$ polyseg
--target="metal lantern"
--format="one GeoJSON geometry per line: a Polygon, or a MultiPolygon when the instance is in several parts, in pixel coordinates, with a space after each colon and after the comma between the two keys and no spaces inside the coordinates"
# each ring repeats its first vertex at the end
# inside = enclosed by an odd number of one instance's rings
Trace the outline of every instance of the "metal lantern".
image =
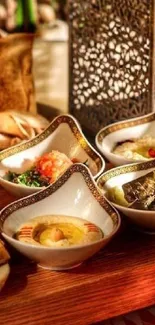
{"type": "Polygon", "coordinates": [[[153,94],[154,90],[153,71],[154,66],[153,53],[153,30],[155,27],[153,18],[154,4],[154,0],[69,0],[69,19],[70,35],[69,50],[70,54],[69,63],[70,92],[69,97],[70,112],[79,120],[84,128],[94,134],[102,127],[110,123],[146,114],[153,110],[153,94]]]}

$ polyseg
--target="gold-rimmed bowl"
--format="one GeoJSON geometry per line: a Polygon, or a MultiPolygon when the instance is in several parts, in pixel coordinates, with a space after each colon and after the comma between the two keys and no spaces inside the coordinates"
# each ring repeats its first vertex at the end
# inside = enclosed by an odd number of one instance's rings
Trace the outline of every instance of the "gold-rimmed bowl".
{"type": "Polygon", "coordinates": [[[9,205],[1,211],[0,220],[0,224],[2,235],[13,247],[23,254],[36,262],[43,267],[52,269],[53,270],[60,270],[69,269],[78,265],[93,255],[106,245],[113,237],[120,227],[120,217],[118,213],[101,194],[90,172],[86,166],[82,164],[75,164],[70,167],[56,182],[40,192],[19,200],[9,205]],[[56,248],[47,247],[39,245],[37,246],[16,240],[13,236],[22,224],[37,216],[41,216],[43,215],[64,215],[83,218],[83,219],[93,223],[101,229],[104,235],[100,240],[84,245],[56,248]]]}
{"type": "MultiPolygon", "coordinates": [[[[155,170],[155,159],[153,160],[142,163],[138,163],[130,164],[114,168],[102,174],[97,181],[97,184],[101,192],[104,196],[108,198],[108,190],[113,188],[117,186],[121,187],[124,184],[145,175],[154,170],[155,170]]],[[[144,229],[151,230],[155,230],[155,211],[141,210],[131,208],[123,206],[124,205],[116,204],[115,202],[109,201],[115,208],[124,214],[129,220],[129,221],[138,226],[144,229]]]]}
{"type": "Polygon", "coordinates": [[[21,173],[29,169],[35,159],[40,156],[52,150],[57,150],[61,152],[66,154],[70,159],[76,158],[79,163],[83,163],[87,161],[87,165],[91,172],[94,178],[97,178],[103,171],[105,167],[105,163],[103,158],[101,156],[91,145],[87,140],[84,135],[78,123],[75,118],[70,115],[60,115],[53,120],[46,130],[45,129],[42,133],[31,140],[8,149],[1,152],[0,155],[0,184],[9,192],[16,196],[21,197],[29,195],[41,190],[43,188],[32,187],[11,183],[6,177],[8,170],[16,172],[21,173]]]}
{"type": "Polygon", "coordinates": [[[155,113],[150,113],[152,114],[145,115],[141,117],[133,118],[125,121],[117,122],[105,127],[98,132],[95,139],[96,145],[99,150],[114,166],[118,166],[137,162],[142,162],[145,160],[136,160],[127,158],[117,154],[113,153],[113,150],[117,144],[117,143],[132,139],[132,138],[137,139],[147,135],[155,138],[155,113]]]}

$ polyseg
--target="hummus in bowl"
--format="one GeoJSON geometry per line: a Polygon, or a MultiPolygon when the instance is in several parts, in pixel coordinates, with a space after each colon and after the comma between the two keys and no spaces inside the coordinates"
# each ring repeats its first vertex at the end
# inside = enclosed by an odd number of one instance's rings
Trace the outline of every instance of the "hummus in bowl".
{"type": "Polygon", "coordinates": [[[18,240],[31,244],[36,245],[41,245],[49,247],[67,247],[71,246],[88,244],[96,241],[102,239],[103,234],[99,227],[94,224],[87,221],[83,219],[74,217],[58,215],[48,215],[44,216],[41,216],[33,218],[23,225],[20,228],[16,233],[14,237],[18,240]]]}
{"type": "Polygon", "coordinates": [[[120,227],[120,216],[116,211],[101,194],[88,168],[83,164],[72,164],[62,176],[54,183],[42,190],[26,198],[21,199],[4,208],[1,212],[0,219],[0,226],[3,237],[16,249],[21,253],[37,263],[39,266],[53,270],[68,270],[79,265],[102,249],[108,244],[120,227]],[[29,242],[24,242],[25,234],[27,241],[27,236],[29,242]]]}

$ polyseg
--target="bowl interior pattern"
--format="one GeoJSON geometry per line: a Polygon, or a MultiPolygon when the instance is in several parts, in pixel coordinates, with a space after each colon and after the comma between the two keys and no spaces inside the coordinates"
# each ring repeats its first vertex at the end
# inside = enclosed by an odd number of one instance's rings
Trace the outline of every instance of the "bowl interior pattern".
{"type": "Polygon", "coordinates": [[[107,183],[110,184],[116,183],[117,185],[122,185],[122,184],[126,183],[126,181],[127,177],[130,181],[131,180],[131,176],[132,174],[132,179],[135,179],[146,174],[155,169],[155,159],[141,163],[136,163],[124,166],[117,167],[105,172],[98,178],[97,183],[97,184],[101,190],[107,183]],[[118,184],[118,179],[122,179],[122,180],[121,184],[119,182],[118,184]],[[125,178],[126,176],[126,180],[125,178]]]}

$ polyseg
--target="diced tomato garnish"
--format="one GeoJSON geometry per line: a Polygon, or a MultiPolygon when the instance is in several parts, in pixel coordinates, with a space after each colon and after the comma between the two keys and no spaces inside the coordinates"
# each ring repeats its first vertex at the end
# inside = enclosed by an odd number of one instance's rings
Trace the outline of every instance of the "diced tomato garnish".
{"type": "Polygon", "coordinates": [[[155,149],[151,148],[148,150],[148,153],[151,158],[155,158],[155,149]]]}
{"type": "Polygon", "coordinates": [[[50,183],[54,182],[64,171],[72,164],[71,160],[64,154],[57,151],[53,151],[50,153],[48,153],[37,159],[36,166],[36,168],[41,175],[46,177],[50,179],[50,183]]]}

